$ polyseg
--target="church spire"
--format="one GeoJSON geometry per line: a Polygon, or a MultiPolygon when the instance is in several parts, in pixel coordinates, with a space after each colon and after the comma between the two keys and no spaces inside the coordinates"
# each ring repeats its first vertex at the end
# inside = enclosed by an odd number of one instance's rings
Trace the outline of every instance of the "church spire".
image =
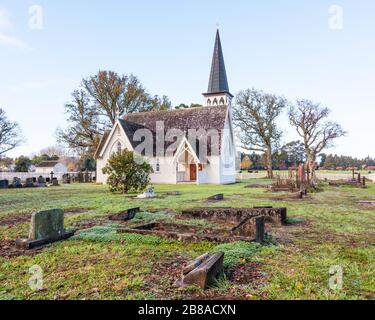
{"type": "Polygon", "coordinates": [[[229,89],[226,72],[223,53],[222,48],[220,36],[219,29],[217,29],[215,44],[213,56],[210,76],[208,89],[207,93],[217,93],[228,92],[229,94],[229,89]]]}
{"type": "Polygon", "coordinates": [[[216,105],[229,104],[232,97],[234,97],[230,93],[228,83],[225,65],[220,36],[219,28],[216,33],[215,45],[214,50],[209,81],[208,89],[207,93],[203,94],[206,99],[206,105],[216,105]],[[224,97],[217,97],[222,96],[224,97]]]}

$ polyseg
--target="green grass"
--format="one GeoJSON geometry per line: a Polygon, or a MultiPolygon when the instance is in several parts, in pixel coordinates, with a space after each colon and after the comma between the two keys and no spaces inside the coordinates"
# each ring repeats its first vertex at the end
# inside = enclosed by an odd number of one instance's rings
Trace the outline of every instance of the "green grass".
{"type": "MultiPolygon", "coordinates": [[[[105,186],[84,184],[67,185],[55,188],[39,189],[0,190],[0,220],[29,214],[35,211],[52,208],[75,209],[85,209],[83,213],[68,215],[65,219],[66,226],[71,227],[89,222],[97,225],[82,231],[72,239],[51,245],[34,255],[9,258],[0,257],[0,299],[128,299],[199,298],[201,292],[191,289],[176,289],[172,287],[173,278],[177,276],[183,263],[206,252],[225,251],[225,268],[255,261],[264,277],[260,283],[236,284],[224,277],[219,280],[219,286],[208,291],[209,297],[224,297],[262,299],[375,299],[375,209],[359,205],[359,200],[375,200],[375,185],[371,184],[367,189],[345,187],[335,188],[324,185],[324,192],[313,193],[305,200],[276,201],[284,194],[274,194],[262,189],[246,189],[245,185],[251,183],[265,183],[267,180],[250,180],[242,183],[227,186],[163,185],[155,186],[158,198],[150,200],[135,200],[121,194],[110,194],[105,186]],[[265,205],[288,207],[289,226],[269,230],[276,244],[264,246],[243,242],[219,245],[206,242],[188,244],[175,241],[166,241],[157,237],[117,233],[118,224],[109,223],[106,215],[139,206],[143,210],[131,224],[161,221],[173,222],[183,209],[198,207],[250,207],[265,205]],[[44,290],[33,292],[27,284],[30,277],[29,268],[34,265],[42,267],[44,278],[44,290]],[[334,291],[329,288],[329,268],[339,264],[344,270],[343,291],[334,291]],[[205,198],[218,193],[225,193],[225,202],[207,203],[205,198]],[[180,191],[182,196],[166,196],[167,191],[180,191]]],[[[0,243],[28,235],[28,222],[9,226],[0,223],[0,243]]],[[[202,220],[178,222],[214,228],[214,224],[202,220]]]]}

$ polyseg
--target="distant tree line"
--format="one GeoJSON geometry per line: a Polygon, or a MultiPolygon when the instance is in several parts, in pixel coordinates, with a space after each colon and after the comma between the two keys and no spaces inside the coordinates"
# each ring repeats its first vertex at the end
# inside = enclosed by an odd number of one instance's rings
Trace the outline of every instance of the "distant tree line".
{"type": "Polygon", "coordinates": [[[369,167],[375,167],[375,158],[372,158],[369,156],[363,159],[360,159],[348,156],[344,156],[335,154],[331,154],[327,155],[325,153],[321,155],[320,167],[329,170],[343,169],[352,168],[357,168],[359,169],[369,167]]]}
{"type": "MultiPolygon", "coordinates": [[[[305,163],[306,157],[304,151],[303,144],[298,141],[293,141],[284,145],[278,150],[277,150],[271,155],[272,161],[272,170],[285,170],[297,166],[301,163],[305,163]]],[[[241,170],[263,170],[267,167],[268,163],[266,154],[252,153],[241,153],[241,170]]]]}

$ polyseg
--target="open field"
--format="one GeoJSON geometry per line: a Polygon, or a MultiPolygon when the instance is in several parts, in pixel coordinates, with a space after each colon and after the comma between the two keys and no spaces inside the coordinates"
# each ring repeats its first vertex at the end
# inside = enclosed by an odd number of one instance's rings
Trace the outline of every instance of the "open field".
{"type": "MultiPolygon", "coordinates": [[[[352,171],[346,171],[324,170],[317,170],[316,173],[317,178],[322,180],[326,179],[331,180],[352,179],[352,171]]],[[[266,171],[259,171],[256,173],[248,173],[247,171],[243,171],[242,174],[238,174],[238,179],[260,179],[268,176],[266,171]]],[[[374,182],[375,182],[375,172],[363,171],[356,171],[356,173],[360,173],[362,177],[365,177],[374,182]]],[[[279,176],[287,178],[288,176],[288,171],[286,170],[279,171],[275,169],[274,174],[279,176]]]]}
{"type": "MultiPolygon", "coordinates": [[[[77,184],[45,189],[0,190],[0,299],[177,299],[200,298],[269,299],[375,299],[375,207],[360,205],[359,200],[375,200],[375,184],[370,184],[367,189],[348,187],[335,188],[324,185],[324,192],[313,193],[303,200],[286,199],[283,193],[272,193],[261,188],[243,188],[250,183],[263,183],[268,182],[263,179],[246,181],[230,186],[160,185],[155,187],[158,198],[150,200],[133,200],[128,196],[110,194],[105,186],[77,184]],[[162,220],[173,221],[184,208],[216,206],[248,207],[269,205],[276,207],[287,207],[291,225],[271,229],[272,241],[263,247],[256,244],[238,243],[218,246],[208,242],[186,244],[180,242],[162,240],[156,237],[116,233],[117,225],[107,220],[107,215],[140,206],[143,211],[132,224],[143,221],[162,220]],[[42,250],[25,255],[10,251],[16,238],[27,236],[29,216],[33,211],[50,208],[64,208],[67,213],[65,222],[68,227],[78,227],[84,231],[73,239],[48,246],[42,250]],[[178,289],[171,287],[184,262],[205,252],[223,250],[226,254],[226,273],[215,286],[203,293],[195,288],[178,289]],[[29,287],[29,267],[38,265],[43,269],[44,289],[34,293],[29,287]],[[343,289],[336,291],[329,289],[329,268],[338,265],[344,269],[343,289]],[[216,193],[225,193],[226,201],[217,203],[208,203],[203,200],[216,193]],[[166,196],[167,191],[180,191],[182,196],[166,196]]],[[[208,222],[198,220],[191,223],[210,226],[208,222]]]]}

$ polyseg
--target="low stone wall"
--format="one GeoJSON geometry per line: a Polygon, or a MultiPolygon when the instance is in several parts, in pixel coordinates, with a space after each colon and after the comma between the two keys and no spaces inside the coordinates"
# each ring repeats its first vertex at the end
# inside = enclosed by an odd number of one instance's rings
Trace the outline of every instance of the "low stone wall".
{"type": "MultiPolygon", "coordinates": [[[[36,179],[41,176],[46,179],[51,177],[51,175],[46,173],[45,174],[41,174],[34,172],[0,172],[0,180],[8,180],[10,185],[15,177],[20,178],[22,183],[25,183],[27,178],[36,178],[36,179]]],[[[59,179],[57,180],[62,181],[65,173],[58,173],[54,173],[53,177],[59,179]]],[[[71,179],[75,178],[78,181],[79,172],[70,172],[66,173],[70,175],[71,179]]],[[[95,172],[88,172],[88,175],[91,176],[91,179],[95,177],[95,172]]],[[[82,174],[85,175],[85,173],[82,174]]]]}
{"type": "Polygon", "coordinates": [[[271,222],[277,224],[285,224],[287,217],[287,208],[196,208],[182,211],[182,218],[205,219],[211,221],[219,221],[236,224],[240,223],[246,219],[259,216],[264,216],[267,222],[271,222]]]}
{"type": "MultiPolygon", "coordinates": [[[[9,180],[9,182],[12,182],[14,177],[20,178],[22,182],[25,182],[27,178],[37,178],[41,176],[45,178],[50,178],[50,174],[40,174],[33,172],[0,172],[0,180],[9,180]]],[[[63,177],[64,173],[57,173],[53,176],[59,180],[62,180],[62,175],[63,177]]],[[[76,173],[69,173],[72,174],[78,174],[76,173]]]]}
{"type": "Polygon", "coordinates": [[[230,230],[222,229],[212,229],[212,230],[201,227],[167,223],[149,223],[151,224],[142,225],[131,228],[121,228],[116,231],[119,233],[133,233],[143,235],[151,235],[160,237],[164,239],[181,241],[191,243],[189,242],[211,241],[217,243],[224,243],[240,241],[255,241],[255,236],[253,237],[244,236],[232,234],[230,230]]]}

